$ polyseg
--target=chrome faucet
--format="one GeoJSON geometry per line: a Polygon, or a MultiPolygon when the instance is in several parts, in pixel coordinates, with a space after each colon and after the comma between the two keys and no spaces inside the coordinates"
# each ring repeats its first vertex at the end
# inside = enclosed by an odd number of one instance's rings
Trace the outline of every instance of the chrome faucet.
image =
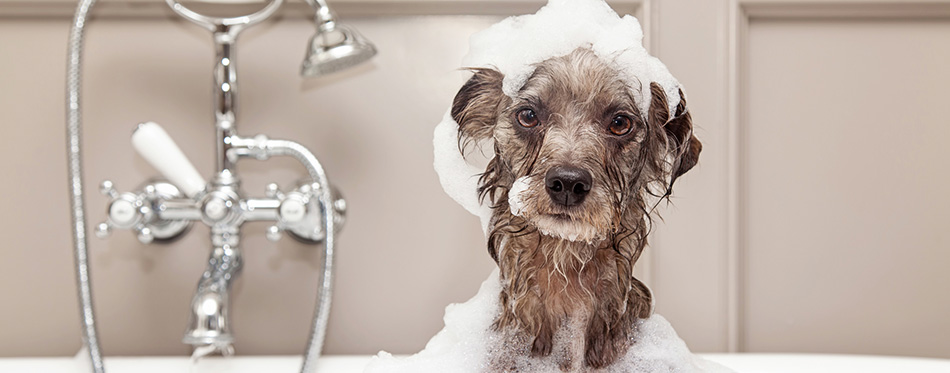
{"type": "MultiPolygon", "coordinates": [[[[102,181],[100,192],[109,198],[107,220],[96,227],[96,235],[103,239],[114,229],[133,229],[142,243],[171,240],[186,233],[196,220],[210,226],[211,250],[206,269],[200,279],[190,308],[191,316],[183,342],[194,346],[197,355],[219,352],[225,355],[233,354],[233,340],[229,317],[229,293],[232,281],[240,274],[243,262],[240,241],[242,224],[249,221],[271,221],[275,223],[267,229],[266,238],[277,242],[285,231],[302,241],[314,244],[323,243],[326,251],[313,324],[301,372],[312,372],[323,345],[330,303],[333,266],[334,235],[344,223],[346,203],[331,186],[321,164],[306,147],[291,141],[270,139],[263,135],[244,137],[237,134],[235,109],[237,77],[233,52],[238,35],[243,29],[266,19],[280,7],[284,0],[274,0],[252,15],[229,18],[208,17],[192,11],[174,0],[165,0],[177,14],[211,31],[216,51],[214,71],[214,113],[217,151],[215,173],[207,183],[162,127],[150,122],[139,124],[132,136],[133,147],[169,181],[151,181],[135,192],[118,193],[111,181],[102,181]],[[263,198],[244,197],[234,165],[238,160],[249,158],[265,160],[272,156],[292,156],[307,168],[308,177],[285,194],[274,184],[268,184],[263,198]]],[[[340,45],[317,44],[312,40],[303,72],[305,76],[338,70],[342,64],[356,64],[375,54],[375,48],[350,29],[340,28],[348,35],[340,45]]],[[[315,8],[318,21],[324,21],[331,14],[324,1],[309,1],[315,8]]],[[[91,323],[91,303],[83,299],[83,309],[90,310],[86,326],[91,323]]],[[[98,351],[98,345],[92,345],[95,368],[98,351]]],[[[318,32],[334,32],[333,28],[323,26],[318,32]]],[[[85,335],[95,335],[92,329],[85,335]]]]}

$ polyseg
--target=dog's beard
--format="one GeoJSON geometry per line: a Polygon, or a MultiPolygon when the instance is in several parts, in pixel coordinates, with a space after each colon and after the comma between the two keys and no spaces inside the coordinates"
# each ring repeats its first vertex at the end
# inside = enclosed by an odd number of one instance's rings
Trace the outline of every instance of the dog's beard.
{"type": "Polygon", "coordinates": [[[524,176],[517,179],[510,188],[508,194],[508,202],[510,211],[513,215],[522,217],[542,234],[556,238],[573,242],[585,242],[593,244],[607,239],[608,232],[600,226],[570,213],[547,213],[538,211],[538,203],[550,203],[547,196],[540,192],[540,198],[536,186],[532,186],[534,179],[529,176],[524,176]]]}
{"type": "Polygon", "coordinates": [[[575,220],[570,218],[547,215],[543,215],[532,218],[527,218],[528,221],[535,225],[542,234],[574,242],[581,242],[596,243],[605,239],[606,235],[598,230],[592,225],[588,223],[575,220]]]}

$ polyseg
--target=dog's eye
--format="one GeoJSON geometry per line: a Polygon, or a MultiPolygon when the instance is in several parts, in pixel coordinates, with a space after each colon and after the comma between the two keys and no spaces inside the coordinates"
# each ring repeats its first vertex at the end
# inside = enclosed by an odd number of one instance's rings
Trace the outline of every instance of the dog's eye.
{"type": "Polygon", "coordinates": [[[529,128],[536,126],[541,123],[535,112],[531,109],[523,109],[518,112],[517,117],[520,125],[524,127],[529,128]]]}
{"type": "Polygon", "coordinates": [[[622,136],[627,134],[631,131],[633,126],[632,121],[628,116],[622,115],[616,115],[611,121],[609,125],[609,129],[611,133],[618,136],[622,136]]]}

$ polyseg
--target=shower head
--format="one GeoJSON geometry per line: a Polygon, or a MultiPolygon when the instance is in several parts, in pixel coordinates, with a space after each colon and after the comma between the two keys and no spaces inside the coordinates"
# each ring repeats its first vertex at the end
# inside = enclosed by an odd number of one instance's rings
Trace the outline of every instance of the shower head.
{"type": "Polygon", "coordinates": [[[307,0],[316,10],[315,22],[317,23],[317,32],[311,37],[307,52],[301,70],[301,75],[305,77],[313,77],[320,76],[343,70],[361,63],[376,55],[376,47],[353,28],[338,23],[334,20],[334,16],[323,0],[307,0]]]}
{"type": "Polygon", "coordinates": [[[328,31],[320,30],[311,38],[307,53],[301,69],[301,75],[308,77],[320,76],[342,70],[359,64],[373,57],[377,53],[374,45],[361,36],[356,30],[343,25],[336,25],[333,29],[328,31]]]}

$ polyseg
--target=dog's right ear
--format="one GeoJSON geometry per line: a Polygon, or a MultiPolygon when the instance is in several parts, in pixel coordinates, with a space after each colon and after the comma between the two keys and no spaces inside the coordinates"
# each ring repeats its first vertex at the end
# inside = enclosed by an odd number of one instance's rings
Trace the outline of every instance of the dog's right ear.
{"type": "Polygon", "coordinates": [[[460,149],[466,143],[490,139],[504,95],[502,90],[503,74],[496,70],[488,68],[477,68],[471,70],[475,73],[461,88],[455,97],[451,111],[452,118],[459,124],[459,139],[460,149]]]}

